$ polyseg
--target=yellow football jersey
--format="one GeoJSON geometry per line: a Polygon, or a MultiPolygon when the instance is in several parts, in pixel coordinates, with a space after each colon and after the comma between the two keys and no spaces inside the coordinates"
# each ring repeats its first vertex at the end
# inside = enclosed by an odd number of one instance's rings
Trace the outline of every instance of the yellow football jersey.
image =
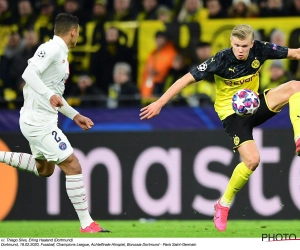
{"type": "Polygon", "coordinates": [[[207,78],[213,74],[216,84],[216,98],[214,106],[217,113],[220,119],[223,120],[228,116],[234,113],[231,102],[232,97],[237,90],[244,89],[251,89],[257,93],[259,88],[259,75],[262,63],[269,59],[281,59],[287,57],[288,49],[287,47],[279,46],[275,44],[255,40],[253,46],[250,50],[247,60],[238,60],[233,53],[231,48],[224,49],[190,71],[196,81],[199,81],[207,78]]]}

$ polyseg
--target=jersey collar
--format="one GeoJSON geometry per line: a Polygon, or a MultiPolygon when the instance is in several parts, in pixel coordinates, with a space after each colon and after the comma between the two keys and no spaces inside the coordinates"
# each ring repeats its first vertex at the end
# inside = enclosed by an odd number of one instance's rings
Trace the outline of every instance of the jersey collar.
{"type": "Polygon", "coordinates": [[[53,41],[57,42],[61,47],[62,45],[62,47],[65,51],[67,54],[69,50],[66,44],[62,38],[58,36],[54,35],[53,40],[53,41]]]}

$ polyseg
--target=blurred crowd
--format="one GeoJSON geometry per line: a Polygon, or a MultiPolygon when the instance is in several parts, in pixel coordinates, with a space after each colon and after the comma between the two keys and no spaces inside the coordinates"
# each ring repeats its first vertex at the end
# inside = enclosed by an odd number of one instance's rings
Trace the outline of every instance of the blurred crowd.
{"type": "MultiPolygon", "coordinates": [[[[27,60],[32,57],[40,44],[52,38],[54,19],[58,13],[65,12],[78,16],[80,21],[81,31],[77,47],[70,56],[70,71],[71,75],[66,85],[65,96],[70,104],[74,106],[89,107],[101,106],[111,108],[134,106],[140,106],[158,97],[177,79],[193,68],[212,56],[212,47],[209,41],[198,41],[194,49],[193,56],[186,57],[172,41],[167,32],[161,31],[156,32],[154,38],[155,48],[147,57],[140,78],[138,78],[138,55],[137,46],[127,46],[123,41],[127,37],[114,25],[107,27],[106,23],[135,21],[158,20],[164,23],[201,23],[204,19],[275,17],[300,16],[300,0],[230,0],[226,1],[214,0],[58,0],[17,0],[13,1],[5,0],[0,0],[0,52],[0,101],[1,107],[15,108],[22,105],[22,89],[25,84],[21,76],[27,65],[27,60]]],[[[191,106],[210,105],[214,104],[215,92],[214,79],[208,79],[187,87],[172,101],[172,105],[187,105],[191,106]]],[[[285,60],[266,62],[262,71],[261,88],[269,88],[294,78],[299,78],[300,72],[298,62],[292,64],[285,60]]],[[[268,40],[279,45],[287,46],[286,38],[281,30],[274,30],[268,40]]]]}

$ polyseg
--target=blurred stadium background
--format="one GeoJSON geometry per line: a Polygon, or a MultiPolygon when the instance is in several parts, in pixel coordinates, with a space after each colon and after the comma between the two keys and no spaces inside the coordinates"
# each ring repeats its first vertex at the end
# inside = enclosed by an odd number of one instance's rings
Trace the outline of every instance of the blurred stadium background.
{"type": "MultiPolygon", "coordinates": [[[[159,117],[148,121],[139,121],[139,109],[159,96],[174,80],[209,56],[230,45],[229,40],[230,31],[236,24],[247,23],[254,28],[258,39],[295,48],[300,48],[299,1],[244,1],[191,0],[182,1],[170,0],[98,0],[16,1],[0,0],[0,150],[20,151],[30,153],[28,143],[21,135],[18,124],[19,110],[22,104],[22,72],[37,46],[53,37],[53,19],[57,13],[64,11],[78,15],[81,23],[80,37],[76,48],[69,52],[70,76],[66,86],[66,97],[69,103],[95,122],[95,127],[89,132],[81,132],[72,121],[60,115],[59,124],[70,140],[83,167],[84,179],[90,203],[90,210],[93,217],[102,220],[133,220],[141,218],[195,220],[212,219],[213,205],[225,188],[234,167],[239,161],[238,156],[232,152],[231,145],[213,108],[214,94],[214,83],[208,81],[197,83],[186,89],[166,106],[159,117]],[[160,53],[156,38],[160,35],[171,42],[175,53],[160,53]],[[162,78],[156,79],[148,72],[161,70],[162,78]],[[158,66],[153,63],[153,55],[159,55],[158,66]],[[238,12],[238,3],[244,8],[244,12],[238,12]],[[152,2],[156,3],[153,9],[147,9],[152,2]],[[174,59],[164,64],[169,55],[174,59]],[[125,72],[125,82],[120,75],[125,72]]],[[[286,106],[277,117],[256,129],[254,134],[261,153],[261,165],[241,192],[236,196],[229,219],[298,219],[300,207],[299,183],[300,175],[299,167],[300,161],[294,154],[293,134],[286,106]]],[[[77,220],[76,215],[66,194],[63,175],[57,167],[53,176],[47,179],[42,179],[0,164],[0,220],[77,220]]],[[[283,60],[273,64],[268,62],[261,70],[262,89],[275,86],[290,79],[299,79],[300,69],[298,62],[283,60]]]]}

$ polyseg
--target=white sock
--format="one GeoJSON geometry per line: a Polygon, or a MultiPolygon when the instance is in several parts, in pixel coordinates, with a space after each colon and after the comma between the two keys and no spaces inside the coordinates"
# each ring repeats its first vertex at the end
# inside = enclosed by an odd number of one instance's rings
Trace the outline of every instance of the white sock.
{"type": "Polygon", "coordinates": [[[77,175],[66,175],[66,187],[67,193],[76,211],[80,221],[81,227],[83,229],[90,225],[93,221],[93,220],[90,215],[88,209],[88,205],[86,193],[84,186],[82,173],[77,175]]]}
{"type": "Polygon", "coordinates": [[[39,174],[36,167],[36,163],[35,160],[32,155],[24,153],[12,152],[8,152],[0,151],[0,161],[7,164],[8,165],[20,170],[27,171],[33,173],[37,176],[39,176],[39,174]]]}

